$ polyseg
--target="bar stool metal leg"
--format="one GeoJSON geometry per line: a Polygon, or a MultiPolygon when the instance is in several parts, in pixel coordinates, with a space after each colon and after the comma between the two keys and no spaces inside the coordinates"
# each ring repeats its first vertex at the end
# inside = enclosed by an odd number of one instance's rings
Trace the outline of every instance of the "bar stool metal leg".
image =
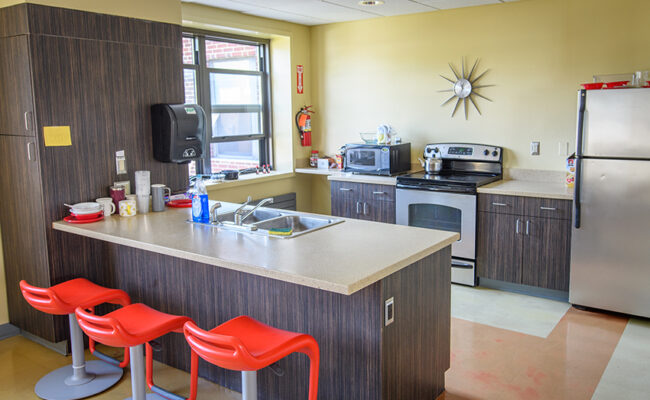
{"type": "Polygon", "coordinates": [[[242,371],[242,400],[257,400],[257,371],[242,371]]]}
{"type": "Polygon", "coordinates": [[[123,372],[121,368],[102,361],[85,361],[83,334],[79,326],[74,313],[69,315],[70,336],[72,353],[72,364],[58,369],[43,377],[35,386],[35,392],[38,397],[48,400],[71,400],[85,398],[100,393],[111,387],[121,379],[123,372]]]}
{"type": "Polygon", "coordinates": [[[130,360],[131,376],[132,396],[124,400],[167,400],[166,398],[154,393],[146,394],[146,382],[145,367],[144,348],[144,344],[140,344],[129,348],[130,360]]]}

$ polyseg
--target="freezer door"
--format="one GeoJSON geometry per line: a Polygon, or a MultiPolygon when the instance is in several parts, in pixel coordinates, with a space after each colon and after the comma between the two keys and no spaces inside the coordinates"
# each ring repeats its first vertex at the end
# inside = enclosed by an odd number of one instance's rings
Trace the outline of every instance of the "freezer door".
{"type": "Polygon", "coordinates": [[[615,158],[635,158],[650,159],[650,89],[639,88],[637,89],[587,90],[582,153],[585,156],[615,158]]]}
{"type": "Polygon", "coordinates": [[[586,159],[582,161],[581,209],[582,223],[579,229],[573,228],[572,237],[570,287],[569,299],[572,304],[592,307],[646,317],[650,317],[650,161],[586,159]]]}

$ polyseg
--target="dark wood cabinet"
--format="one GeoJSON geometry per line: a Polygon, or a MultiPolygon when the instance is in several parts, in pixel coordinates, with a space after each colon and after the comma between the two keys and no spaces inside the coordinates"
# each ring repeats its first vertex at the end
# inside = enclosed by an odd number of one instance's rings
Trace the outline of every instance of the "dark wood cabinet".
{"type": "Polygon", "coordinates": [[[521,283],[522,273],[521,264],[523,237],[520,233],[521,225],[521,217],[515,215],[479,212],[478,217],[477,253],[479,276],[490,279],[516,283],[521,283]]]}
{"type": "Polygon", "coordinates": [[[378,222],[395,223],[395,187],[390,185],[383,185],[349,182],[331,181],[331,205],[332,215],[348,218],[360,219],[378,222]]]}
{"type": "Polygon", "coordinates": [[[25,3],[0,9],[0,184],[5,190],[0,215],[10,323],[51,342],[66,340],[68,332],[67,318],[36,311],[24,301],[17,284],[22,278],[38,286],[49,286],[79,276],[100,282],[112,266],[100,244],[52,230],[51,223],[67,215],[66,203],[90,201],[108,195],[108,187],[115,181],[134,180],[134,170],[150,170],[152,182],[165,183],[174,190],[185,189],[189,181],[187,165],[160,163],[153,158],[150,118],[150,105],[158,103],[183,103],[183,92],[181,47],[182,27],[175,25],[25,3]],[[70,126],[72,146],[45,147],[42,128],[47,126],[70,126]],[[117,175],[115,168],[115,151],[126,151],[128,175],[117,175]]]}
{"type": "Polygon", "coordinates": [[[479,201],[477,247],[477,260],[479,277],[513,283],[567,292],[569,284],[571,219],[571,201],[567,200],[479,194],[479,201]]]}
{"type": "Polygon", "coordinates": [[[527,217],[523,228],[525,241],[523,248],[522,263],[522,284],[534,286],[563,291],[568,291],[569,285],[570,245],[571,221],[563,219],[527,217]]]}
{"type": "Polygon", "coordinates": [[[2,102],[0,109],[0,135],[34,136],[33,103],[33,92],[29,53],[30,49],[27,35],[0,38],[0,98],[2,102]]]}

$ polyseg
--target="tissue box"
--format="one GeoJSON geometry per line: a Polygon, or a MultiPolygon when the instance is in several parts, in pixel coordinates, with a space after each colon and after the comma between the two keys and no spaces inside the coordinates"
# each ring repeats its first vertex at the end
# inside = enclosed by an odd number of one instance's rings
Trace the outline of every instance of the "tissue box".
{"type": "Polygon", "coordinates": [[[317,164],[317,168],[322,169],[328,169],[329,167],[329,159],[327,158],[319,158],[317,164]]]}

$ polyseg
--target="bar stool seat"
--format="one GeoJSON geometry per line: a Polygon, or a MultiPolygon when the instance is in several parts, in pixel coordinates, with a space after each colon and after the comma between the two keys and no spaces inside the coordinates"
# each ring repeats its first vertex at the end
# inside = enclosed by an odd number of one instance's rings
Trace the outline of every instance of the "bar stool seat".
{"type": "Polygon", "coordinates": [[[132,400],[164,400],[168,399],[177,400],[184,398],[155,385],[152,378],[153,363],[152,358],[152,350],[149,342],[170,332],[182,333],[184,324],[192,321],[189,317],[167,314],[153,309],[141,303],[136,303],[124,307],[102,316],[92,314],[79,307],[75,311],[79,326],[92,339],[110,346],[121,347],[129,347],[131,368],[132,400]],[[143,346],[146,346],[146,377],[143,351],[143,346]],[[145,383],[154,393],[146,394],[145,383]]]}
{"type": "Polygon", "coordinates": [[[123,373],[122,367],[128,363],[128,357],[125,353],[125,359],[122,363],[107,356],[94,349],[94,342],[90,342],[91,352],[104,361],[85,361],[83,336],[73,312],[78,307],[92,309],[96,306],[103,303],[110,303],[124,306],[130,304],[130,297],[122,290],[107,288],[95,284],[84,278],[76,278],[47,288],[43,288],[30,285],[24,280],[20,281],[19,286],[24,297],[29,304],[38,310],[49,314],[60,315],[68,315],[69,319],[71,350],[72,349],[72,365],[60,368],[48,374],[39,380],[35,387],[35,392],[40,398],[56,400],[78,399],[91,396],[108,389],[119,381],[123,373]]]}
{"type": "Polygon", "coordinates": [[[256,371],[270,365],[294,352],[300,352],[306,354],[310,360],[309,400],[316,400],[317,396],[319,360],[319,349],[318,344],[312,336],[305,334],[292,332],[269,326],[247,316],[239,316],[224,323],[209,331],[202,330],[192,322],[186,322],[184,329],[185,337],[193,352],[192,356],[198,356],[211,363],[226,369],[242,371],[242,400],[253,400],[257,398],[256,371]]]}

